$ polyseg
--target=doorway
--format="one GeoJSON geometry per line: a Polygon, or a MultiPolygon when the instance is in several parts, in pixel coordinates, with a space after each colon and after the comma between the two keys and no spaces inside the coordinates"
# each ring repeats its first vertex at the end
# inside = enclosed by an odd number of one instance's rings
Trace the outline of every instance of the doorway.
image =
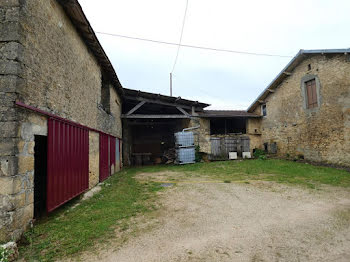
{"type": "Polygon", "coordinates": [[[34,218],[38,218],[46,214],[47,182],[47,137],[45,136],[35,135],[34,159],[34,218]]]}

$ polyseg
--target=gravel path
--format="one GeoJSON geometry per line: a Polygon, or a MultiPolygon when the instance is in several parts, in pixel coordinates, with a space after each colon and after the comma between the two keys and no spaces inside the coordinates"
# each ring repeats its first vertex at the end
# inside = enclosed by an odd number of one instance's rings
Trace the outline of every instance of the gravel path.
{"type": "Polygon", "coordinates": [[[161,210],[157,220],[157,225],[150,230],[130,239],[122,246],[103,251],[98,255],[83,259],[89,261],[148,262],[157,261],[161,262],[174,261],[322,261],[350,261],[350,192],[345,190],[334,188],[325,188],[319,191],[303,189],[282,185],[270,182],[255,182],[250,184],[200,183],[181,184],[165,190],[161,195],[161,210]]]}

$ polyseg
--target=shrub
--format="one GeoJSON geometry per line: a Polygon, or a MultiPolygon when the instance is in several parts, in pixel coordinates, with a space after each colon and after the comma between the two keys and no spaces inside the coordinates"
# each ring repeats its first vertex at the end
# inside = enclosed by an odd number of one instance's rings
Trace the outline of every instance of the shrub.
{"type": "Polygon", "coordinates": [[[8,259],[10,255],[8,251],[9,250],[7,250],[1,246],[0,247],[0,262],[8,262],[8,259]]]}
{"type": "Polygon", "coordinates": [[[195,147],[195,162],[200,162],[202,159],[202,153],[200,151],[200,146],[198,145],[196,146],[195,147]]]}
{"type": "Polygon", "coordinates": [[[266,152],[263,150],[259,149],[255,149],[254,154],[253,154],[255,158],[262,160],[266,160],[267,159],[266,152]]]}

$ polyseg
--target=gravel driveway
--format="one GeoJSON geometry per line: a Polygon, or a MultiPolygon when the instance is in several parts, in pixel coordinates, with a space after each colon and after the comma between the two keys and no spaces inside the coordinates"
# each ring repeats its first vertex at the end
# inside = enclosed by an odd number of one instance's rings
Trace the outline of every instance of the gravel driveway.
{"type": "MultiPolygon", "coordinates": [[[[117,248],[112,247],[95,256],[89,256],[89,261],[149,262],[156,261],[164,262],[169,261],[321,261],[350,261],[350,192],[344,189],[326,187],[321,190],[312,190],[260,181],[248,184],[228,183],[199,183],[193,182],[180,184],[166,189],[161,194],[161,208],[152,229],[146,231],[130,238],[127,242],[117,248]]],[[[152,180],[157,180],[160,175],[156,175],[152,180]]]]}

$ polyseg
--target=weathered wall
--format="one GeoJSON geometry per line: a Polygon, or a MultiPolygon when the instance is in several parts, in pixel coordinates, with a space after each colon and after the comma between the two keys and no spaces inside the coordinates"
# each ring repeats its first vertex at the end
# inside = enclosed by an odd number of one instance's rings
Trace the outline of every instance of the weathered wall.
{"type": "Polygon", "coordinates": [[[193,117],[192,117],[190,121],[189,126],[190,127],[200,126],[201,127],[192,131],[195,133],[195,140],[196,144],[198,144],[200,148],[200,152],[203,152],[209,154],[211,153],[210,131],[210,120],[205,118],[193,117]]]}
{"type": "Polygon", "coordinates": [[[246,132],[250,139],[250,151],[253,156],[253,150],[257,148],[260,149],[262,149],[261,135],[261,118],[249,118],[248,120],[247,118],[246,132]]]}
{"type": "Polygon", "coordinates": [[[24,13],[21,23],[23,32],[21,41],[24,47],[23,60],[23,76],[26,82],[19,91],[19,97],[23,102],[54,113],[60,116],[90,127],[105,131],[115,136],[121,136],[120,106],[120,100],[114,89],[110,85],[110,100],[111,114],[106,113],[101,107],[101,69],[96,59],[83,41],[57,1],[53,0],[26,0],[23,7],[24,13]]]}
{"type": "Polygon", "coordinates": [[[99,134],[95,132],[91,131],[89,131],[89,188],[91,188],[98,184],[99,180],[99,134]]]}
{"type": "MultiPolygon", "coordinates": [[[[94,56],[84,43],[61,7],[56,0],[2,0],[0,4],[0,146],[0,241],[12,239],[18,239],[33,217],[34,159],[34,134],[47,135],[47,127],[46,118],[14,106],[15,99],[27,104],[90,127],[121,137],[121,100],[113,86],[109,85],[110,95],[110,113],[105,112],[101,104],[101,69],[94,56]]],[[[91,174],[90,186],[96,183],[98,178],[97,167],[90,162],[91,174]]],[[[96,158],[96,147],[92,155],[96,158]]]]}
{"type": "Polygon", "coordinates": [[[342,165],[350,165],[350,67],[350,63],[345,55],[317,55],[306,59],[298,66],[293,70],[292,75],[285,79],[277,89],[266,99],[267,111],[267,116],[262,119],[261,131],[262,133],[262,143],[267,143],[276,142],[278,149],[278,155],[285,158],[286,154],[293,156],[302,155],[309,160],[342,165]],[[318,108],[313,110],[304,109],[305,96],[302,90],[302,79],[309,75],[314,75],[318,78],[320,85],[320,103],[318,108]],[[312,70],[307,70],[310,63],[312,70]]]}
{"type": "MultiPolygon", "coordinates": [[[[9,239],[11,233],[14,237],[21,235],[22,231],[11,228],[11,223],[17,223],[21,219],[27,219],[22,215],[28,203],[26,195],[23,189],[23,179],[22,175],[18,175],[18,160],[16,156],[18,152],[17,146],[19,130],[17,119],[18,118],[14,103],[17,97],[16,88],[22,84],[21,77],[21,56],[23,49],[21,44],[19,44],[20,36],[20,27],[19,22],[20,6],[19,1],[15,0],[0,1],[0,98],[0,193],[0,242],[9,239]]],[[[20,161],[23,162],[23,157],[20,161]]]]}

